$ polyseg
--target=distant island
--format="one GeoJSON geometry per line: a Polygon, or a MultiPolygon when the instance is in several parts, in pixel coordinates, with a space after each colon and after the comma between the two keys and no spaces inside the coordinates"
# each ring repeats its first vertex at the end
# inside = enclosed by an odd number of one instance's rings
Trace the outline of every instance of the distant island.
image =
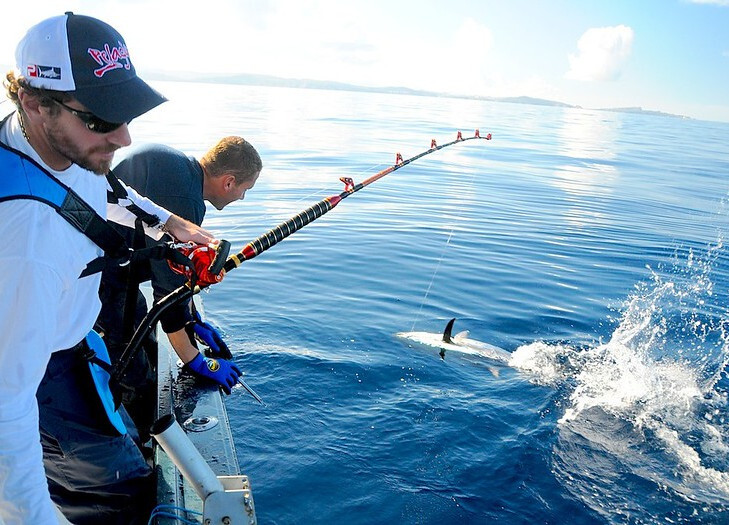
{"type": "MultiPolygon", "coordinates": [[[[144,77],[151,80],[220,83],[265,86],[362,92],[452,98],[523,104],[569,108],[583,109],[581,106],[550,100],[526,96],[506,97],[498,97],[455,95],[446,93],[391,86],[368,87],[333,81],[287,78],[267,75],[249,74],[210,75],[191,72],[154,72],[150,71],[145,73],[144,77]]],[[[622,108],[593,108],[600,111],[641,114],[684,119],[690,119],[690,117],[645,109],[638,107],[624,107],[622,108]]],[[[8,65],[3,71],[11,69],[8,65]]]]}
{"type": "Polygon", "coordinates": [[[670,117],[676,118],[687,119],[692,119],[686,116],[673,114],[659,111],[647,110],[640,107],[624,107],[622,108],[602,108],[601,111],[606,111],[626,113],[637,113],[651,115],[670,117]]]}
{"type": "MultiPolygon", "coordinates": [[[[346,91],[423,96],[454,98],[547,106],[582,109],[581,106],[550,100],[526,96],[506,97],[499,97],[456,95],[446,93],[391,86],[369,87],[333,81],[325,81],[306,79],[287,78],[267,75],[251,74],[207,75],[188,72],[148,72],[145,77],[152,79],[166,81],[206,82],[308,89],[337,90],[346,91]]],[[[645,110],[639,107],[626,107],[624,108],[595,108],[596,110],[626,113],[637,113],[658,116],[687,119],[691,117],[657,111],[645,110]]]]}
{"type": "Polygon", "coordinates": [[[453,98],[550,106],[579,108],[581,107],[555,101],[524,96],[512,97],[495,97],[460,95],[413,89],[404,87],[386,86],[369,87],[333,81],[324,81],[308,79],[300,79],[254,74],[206,75],[187,72],[149,72],[146,77],[154,80],[221,83],[311,89],[334,90],[391,94],[453,98]]]}

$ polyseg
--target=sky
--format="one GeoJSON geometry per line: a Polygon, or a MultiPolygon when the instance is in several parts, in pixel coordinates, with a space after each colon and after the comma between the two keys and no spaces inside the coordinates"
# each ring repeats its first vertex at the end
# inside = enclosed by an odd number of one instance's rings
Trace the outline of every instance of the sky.
{"type": "Polygon", "coordinates": [[[123,34],[138,73],[190,71],[204,74],[247,73],[343,82],[367,86],[399,86],[460,95],[495,96],[528,96],[553,100],[589,108],[640,107],[699,119],[729,122],[729,0],[459,0],[455,2],[428,0],[74,0],[64,1],[29,0],[4,4],[1,11],[4,22],[0,37],[0,66],[14,66],[14,47],[28,28],[42,19],[68,10],[104,19],[123,34]]]}

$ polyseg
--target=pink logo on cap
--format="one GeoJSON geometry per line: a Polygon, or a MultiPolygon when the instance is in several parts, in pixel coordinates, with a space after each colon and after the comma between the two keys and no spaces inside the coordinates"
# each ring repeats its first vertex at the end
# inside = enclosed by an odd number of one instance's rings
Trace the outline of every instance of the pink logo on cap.
{"type": "Polygon", "coordinates": [[[109,71],[116,69],[123,68],[129,70],[131,66],[128,50],[125,44],[120,41],[118,47],[111,47],[106,43],[103,50],[88,48],[88,52],[97,63],[103,67],[94,70],[95,77],[100,78],[109,71]]]}

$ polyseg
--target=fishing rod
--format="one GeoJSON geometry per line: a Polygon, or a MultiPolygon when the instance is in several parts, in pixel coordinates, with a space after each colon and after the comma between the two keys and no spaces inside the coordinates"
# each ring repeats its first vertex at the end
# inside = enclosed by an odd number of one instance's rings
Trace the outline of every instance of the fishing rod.
{"type": "MultiPolygon", "coordinates": [[[[346,186],[341,193],[327,197],[250,242],[239,252],[228,257],[230,245],[227,241],[221,241],[214,258],[210,264],[201,273],[212,274],[212,278],[199,280],[194,271],[191,275],[191,280],[161,299],[151,308],[138,327],[111,374],[110,384],[114,387],[120,385],[121,381],[142,343],[163,313],[172,306],[188,299],[210,285],[219,282],[224,274],[240,266],[244,261],[252,259],[331,210],[344,199],[389,174],[425,156],[458,143],[476,139],[491,140],[490,132],[483,137],[477,128],[473,136],[464,138],[459,130],[455,140],[439,145],[432,139],[430,148],[407,159],[403,159],[401,154],[397,152],[395,163],[357,184],[350,177],[341,177],[340,181],[346,186]]],[[[243,387],[258,401],[262,403],[259,396],[252,391],[246,384],[240,381],[243,387]]],[[[190,277],[189,269],[178,269],[190,277]]],[[[191,257],[195,254],[190,252],[191,257]]]]}
{"type": "Polygon", "coordinates": [[[340,181],[345,184],[345,189],[341,193],[323,199],[317,203],[247,244],[240,252],[229,257],[223,268],[227,272],[239,266],[245,261],[255,257],[326,213],[335,207],[345,198],[387,175],[421,158],[434,152],[457,143],[475,139],[491,140],[491,134],[481,137],[478,128],[472,137],[463,138],[459,130],[455,140],[438,146],[433,138],[430,148],[404,161],[400,153],[396,153],[396,160],[394,164],[357,184],[349,177],[341,177],[340,181]]]}

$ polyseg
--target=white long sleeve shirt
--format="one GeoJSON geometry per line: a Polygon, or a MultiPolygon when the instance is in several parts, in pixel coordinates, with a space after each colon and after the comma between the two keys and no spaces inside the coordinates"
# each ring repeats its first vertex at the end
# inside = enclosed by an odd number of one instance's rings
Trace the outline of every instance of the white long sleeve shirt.
{"type": "MultiPolygon", "coordinates": [[[[89,262],[102,254],[98,247],[61,217],[50,206],[33,200],[22,199],[0,203],[0,396],[0,524],[12,525],[29,524],[41,525],[58,523],[49,494],[43,466],[39,432],[38,410],[35,395],[52,352],[74,346],[91,330],[100,310],[99,289],[100,273],[79,279],[80,274],[89,262]]],[[[23,136],[15,114],[0,130],[0,141],[30,156],[65,184],[73,189],[103,217],[107,217],[106,178],[74,165],[61,172],[52,170],[44,164],[23,136]]],[[[140,196],[131,188],[127,188],[130,199],[146,211],[157,215],[163,223],[170,217],[169,212],[140,196]]],[[[133,226],[126,210],[115,210],[109,215],[119,222],[133,226]]]]}

